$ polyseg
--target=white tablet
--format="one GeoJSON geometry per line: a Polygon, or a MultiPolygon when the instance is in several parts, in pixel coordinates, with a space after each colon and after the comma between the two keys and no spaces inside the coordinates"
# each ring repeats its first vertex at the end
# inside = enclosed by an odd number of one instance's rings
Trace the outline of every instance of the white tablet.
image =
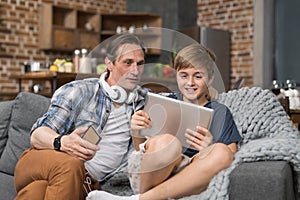
{"type": "Polygon", "coordinates": [[[141,130],[140,134],[144,136],[153,136],[158,134],[169,133],[176,136],[181,142],[184,147],[193,148],[186,143],[186,139],[184,135],[186,129],[188,128],[196,131],[196,126],[199,125],[208,129],[209,129],[212,119],[214,111],[212,109],[204,107],[174,99],[158,94],[148,92],[146,98],[146,103],[144,109],[149,115],[152,122],[152,127],[141,130]]]}

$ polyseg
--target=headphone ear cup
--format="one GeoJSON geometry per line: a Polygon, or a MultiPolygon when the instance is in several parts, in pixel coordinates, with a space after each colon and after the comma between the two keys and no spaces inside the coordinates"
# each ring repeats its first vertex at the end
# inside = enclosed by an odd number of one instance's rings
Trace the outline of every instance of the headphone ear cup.
{"type": "Polygon", "coordinates": [[[134,102],[138,101],[139,97],[139,92],[137,91],[141,88],[138,84],[135,89],[131,92],[129,93],[128,98],[126,102],[128,104],[130,104],[134,102]]]}
{"type": "Polygon", "coordinates": [[[122,87],[116,85],[112,86],[111,87],[112,92],[108,94],[114,93],[113,96],[114,94],[113,98],[111,94],[110,97],[112,100],[113,101],[116,103],[120,103],[121,104],[125,102],[127,98],[127,93],[122,87]]]}
{"type": "Polygon", "coordinates": [[[137,100],[138,94],[137,96],[137,92],[133,91],[135,92],[132,92],[130,93],[126,102],[128,104],[130,104],[137,100]]]}
{"type": "Polygon", "coordinates": [[[107,71],[100,76],[100,83],[103,88],[107,93],[113,102],[120,103],[120,104],[125,102],[127,98],[127,92],[121,87],[116,85],[112,86],[108,86],[110,85],[105,81],[105,77],[107,73],[107,71]]]}

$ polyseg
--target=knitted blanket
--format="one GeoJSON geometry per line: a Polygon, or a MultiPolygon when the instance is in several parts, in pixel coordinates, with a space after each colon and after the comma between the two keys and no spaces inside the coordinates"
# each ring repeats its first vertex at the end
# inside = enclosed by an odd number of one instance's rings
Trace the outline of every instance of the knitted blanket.
{"type": "MultiPolygon", "coordinates": [[[[255,88],[244,88],[223,93],[219,95],[219,102],[223,103],[230,109],[232,113],[239,131],[243,138],[239,146],[239,150],[236,154],[233,162],[229,168],[223,170],[214,177],[205,191],[200,194],[182,198],[182,200],[194,200],[205,199],[209,200],[220,199],[220,200],[229,199],[228,189],[230,183],[229,176],[232,171],[243,162],[259,161],[266,160],[283,160],[290,163],[297,175],[296,178],[300,184],[300,133],[292,123],[281,105],[275,96],[268,90],[253,87],[255,88]]],[[[125,171],[115,176],[106,184],[101,188],[112,193],[126,196],[132,194],[125,171]]],[[[298,185],[298,192],[300,192],[299,183],[298,185]]]]}
{"type": "MultiPolygon", "coordinates": [[[[210,183],[206,191],[200,194],[182,198],[182,200],[205,199],[213,200],[214,199],[229,199],[228,189],[229,185],[229,175],[235,168],[243,162],[274,160],[283,160],[289,162],[296,173],[297,184],[300,183],[300,136],[299,132],[292,123],[277,99],[269,90],[263,90],[260,88],[241,88],[243,89],[230,91],[226,93],[221,94],[219,98],[219,102],[223,103],[230,109],[232,113],[239,131],[243,138],[239,146],[239,150],[236,154],[233,162],[230,167],[222,171],[215,176],[210,183]]],[[[298,192],[300,192],[300,188],[298,184],[298,192]]]]}

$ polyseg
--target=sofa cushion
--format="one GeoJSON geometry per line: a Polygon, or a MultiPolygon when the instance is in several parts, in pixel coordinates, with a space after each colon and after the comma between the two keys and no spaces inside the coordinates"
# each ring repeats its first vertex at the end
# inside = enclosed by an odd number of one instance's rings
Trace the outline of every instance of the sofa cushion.
{"type": "Polygon", "coordinates": [[[295,196],[293,182],[293,175],[291,167],[287,162],[283,161],[261,161],[257,162],[243,163],[241,165],[234,169],[230,176],[230,189],[229,199],[232,200],[252,200],[250,199],[261,200],[269,199],[276,200],[294,200],[295,196]]]}
{"type": "Polygon", "coordinates": [[[44,114],[47,110],[50,104],[50,99],[46,97],[27,92],[21,92],[16,98],[14,103],[9,126],[8,133],[8,138],[7,143],[0,160],[0,171],[9,174],[14,175],[15,166],[20,156],[24,150],[30,148],[30,131],[32,126],[38,118],[44,114]]]}
{"type": "Polygon", "coordinates": [[[122,196],[128,196],[133,195],[133,192],[130,186],[130,183],[127,175],[127,171],[125,170],[123,170],[117,173],[106,182],[102,185],[101,184],[101,189],[110,193],[122,196]]]}
{"type": "Polygon", "coordinates": [[[7,142],[8,136],[7,131],[8,133],[8,128],[10,120],[11,114],[12,109],[14,101],[8,101],[4,102],[0,102],[0,158],[3,152],[7,142]]]}
{"type": "Polygon", "coordinates": [[[14,186],[14,177],[10,175],[5,174],[0,172],[0,200],[14,200],[17,194],[16,190],[14,186]]]}

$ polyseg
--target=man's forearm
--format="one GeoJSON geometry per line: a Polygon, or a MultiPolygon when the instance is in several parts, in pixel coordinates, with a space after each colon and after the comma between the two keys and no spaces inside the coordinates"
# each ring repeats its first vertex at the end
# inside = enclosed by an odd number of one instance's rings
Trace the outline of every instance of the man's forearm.
{"type": "Polygon", "coordinates": [[[42,127],[39,127],[33,131],[30,140],[31,144],[33,148],[40,149],[53,149],[53,145],[54,137],[55,139],[58,135],[55,131],[48,127],[44,127],[46,126],[42,127]]]}

